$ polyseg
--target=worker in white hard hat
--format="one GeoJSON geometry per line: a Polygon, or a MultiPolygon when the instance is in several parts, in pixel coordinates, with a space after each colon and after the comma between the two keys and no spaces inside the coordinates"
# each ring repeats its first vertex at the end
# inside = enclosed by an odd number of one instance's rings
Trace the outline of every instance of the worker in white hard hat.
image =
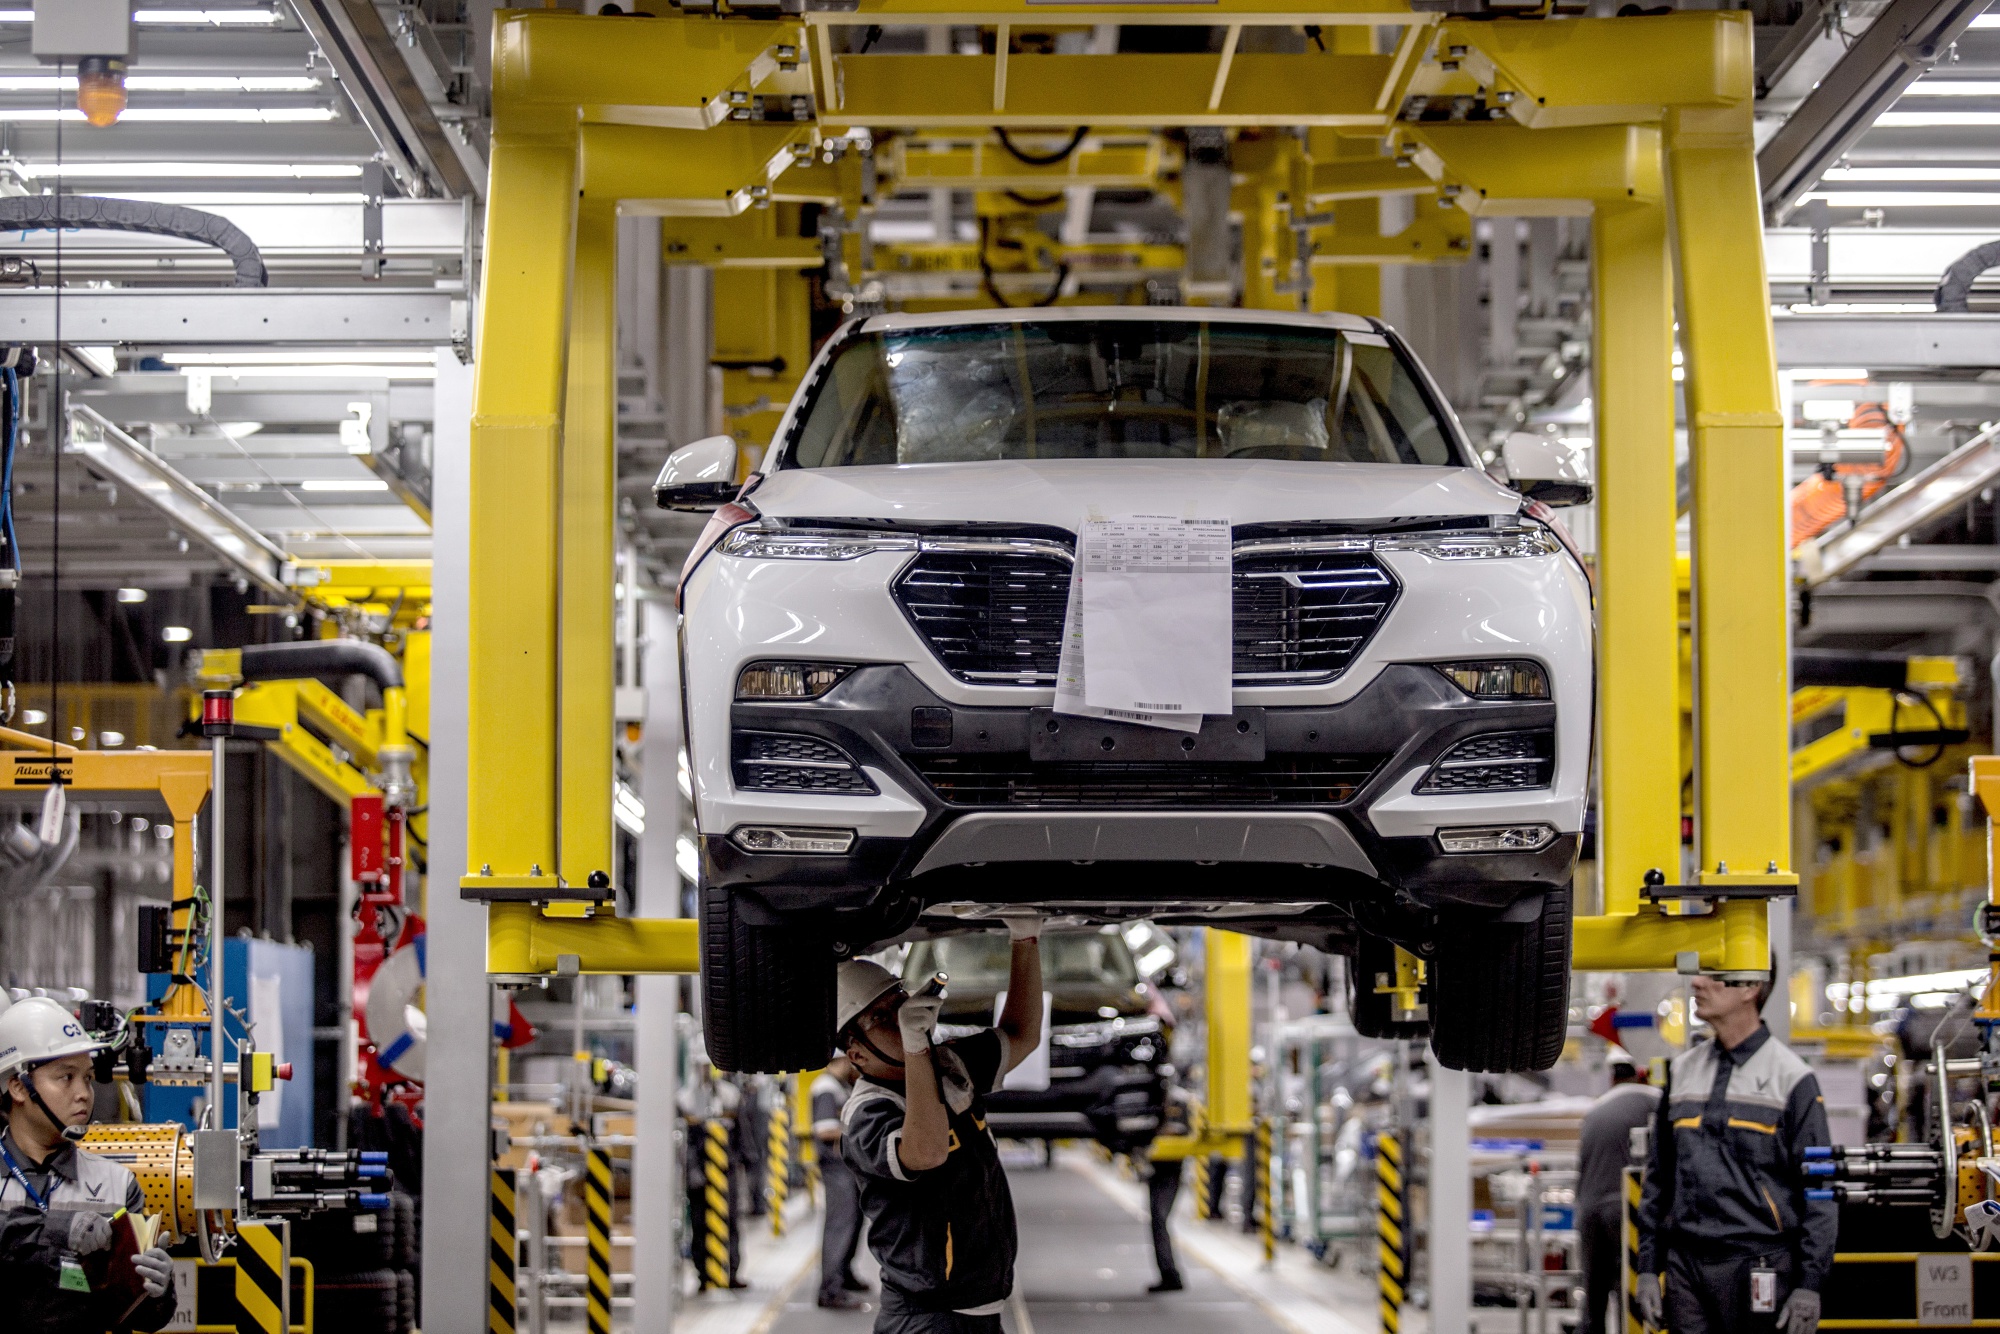
{"type": "Polygon", "coordinates": [[[11,1312],[6,1328],[43,1334],[99,1334],[108,1329],[154,1331],[171,1321],[175,1308],[173,1263],[163,1248],[154,1247],[136,1254],[130,1263],[141,1287],[137,1297],[108,1270],[119,1213],[146,1214],[144,1191],[128,1167],[77,1147],[93,1106],[93,1056],[106,1046],[87,1032],[72,1013],[56,1000],[37,997],[17,1002],[0,1015],[0,1087],[4,1088],[6,1120],[0,1134],[0,1283],[11,1312]]]}
{"type": "Polygon", "coordinates": [[[944,997],[923,987],[911,996],[894,973],[865,959],[843,962],[838,974],[837,1038],[860,1076],[841,1112],[841,1154],[860,1180],[862,1211],[869,1223],[868,1246],[881,1267],[882,1290],[874,1334],[1001,1334],[1000,1312],[1012,1292],[1017,1233],[1011,1197],[995,1140],[986,1123],[984,1097],[1040,1045],[1043,1014],[1039,915],[1024,911],[1002,915],[1013,943],[1007,996],[997,1026],[937,1044],[932,1037],[944,997]]]}

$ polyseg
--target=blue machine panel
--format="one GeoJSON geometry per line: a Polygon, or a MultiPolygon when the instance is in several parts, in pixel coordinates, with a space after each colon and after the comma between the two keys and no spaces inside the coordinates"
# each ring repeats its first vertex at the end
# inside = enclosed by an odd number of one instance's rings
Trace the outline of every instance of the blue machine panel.
{"type": "MultiPolygon", "coordinates": [[[[224,942],[225,1029],[231,1059],[244,1032],[239,1013],[252,1020],[257,1050],[274,1052],[278,1064],[291,1063],[294,1077],[262,1097],[258,1110],[260,1146],[266,1149],[311,1147],[314,1098],[313,1016],[314,954],[308,947],[234,936],[224,942]]],[[[148,1084],[142,1090],[142,1104],[148,1121],[175,1120],[193,1126],[194,1103],[205,1095],[205,1089],[148,1084]]],[[[166,975],[148,976],[148,998],[156,1001],[169,985],[166,975]]],[[[232,1084],[224,1108],[224,1127],[235,1127],[236,1096],[232,1084]]],[[[207,1029],[201,1031],[201,1050],[207,1051],[207,1029]]]]}

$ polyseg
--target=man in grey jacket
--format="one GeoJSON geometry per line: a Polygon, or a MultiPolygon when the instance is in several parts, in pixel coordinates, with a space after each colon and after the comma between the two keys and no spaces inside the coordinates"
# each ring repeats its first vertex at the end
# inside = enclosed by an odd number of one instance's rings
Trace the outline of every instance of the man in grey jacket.
{"type": "MultiPolygon", "coordinates": [[[[1632,1151],[1633,1131],[1647,1126],[1655,1119],[1662,1093],[1644,1082],[1642,1070],[1627,1059],[1612,1065],[1612,1087],[1596,1101],[1582,1123],[1579,1141],[1579,1178],[1575,1197],[1586,1298],[1580,1334],[1606,1334],[1605,1311],[1612,1295],[1619,1290],[1622,1269],[1625,1169],[1639,1164],[1632,1151]]],[[[1622,1318],[1609,1328],[1622,1329],[1622,1318]]]]}
{"type": "Polygon", "coordinates": [[[1742,985],[1701,977],[1691,983],[1698,1016],[1714,1034],[1674,1058],[1653,1133],[1652,1159],[1641,1200],[1638,1301],[1649,1325],[1682,1334],[1815,1334],[1820,1316],[1820,1290],[1831,1269],[1838,1232],[1836,1205],[1805,1198],[1804,1150],[1830,1143],[1818,1082],[1801,1058],[1773,1038],[1759,1016],[1771,984],[1742,985]]]}

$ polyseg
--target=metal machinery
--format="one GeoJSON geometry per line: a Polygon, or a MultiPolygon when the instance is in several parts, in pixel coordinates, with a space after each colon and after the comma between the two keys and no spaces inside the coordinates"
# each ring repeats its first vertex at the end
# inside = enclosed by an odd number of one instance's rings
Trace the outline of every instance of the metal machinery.
{"type": "MultiPolygon", "coordinates": [[[[467,848],[461,894],[486,906],[488,977],[689,972],[698,966],[692,922],[619,917],[612,893],[614,286],[618,214],[658,216],[664,261],[711,269],[724,410],[749,469],[811,353],[811,281],[846,308],[987,300],[1143,299],[1145,278],[1178,270],[1186,300],[1226,300],[1228,215],[1243,217],[1244,306],[1379,312],[1379,266],[1462,259],[1479,215],[1590,217],[1595,283],[1602,903],[1574,923],[1578,968],[1762,976],[1769,967],[1768,901],[1797,891],[1789,853],[1784,459],[1753,147],[1751,26],[1744,12],[1577,18],[1567,5],[1474,20],[1360,0],[1223,0],[1213,5],[866,0],[798,11],[739,3],[677,9],[647,1],[647,18],[506,12],[495,22],[492,159],[471,444],[467,848]],[[1034,225],[1060,190],[1145,182],[1177,198],[1191,223],[1189,247],[1074,245],[1034,225]],[[1682,357],[1692,468],[1694,857],[1684,873],[1679,773],[1656,759],[1680,748],[1673,360],[1682,357]],[[887,188],[975,190],[977,244],[871,246],[866,220],[887,188]],[[1221,51],[1168,53],[1063,46],[1100,25],[1220,28],[1221,51]],[[875,53],[869,29],[887,24],[977,30],[978,46],[875,53]],[[1264,29],[1305,25],[1305,50],[1271,50],[1264,29]],[[1408,225],[1381,236],[1385,200],[1408,210],[1408,225]]],[[[1210,1131],[1227,1144],[1249,1131],[1248,941],[1211,932],[1210,1131]]],[[[1407,1013],[1421,1005],[1421,960],[1409,958],[1389,981],[1407,1013]]],[[[484,1198],[471,1162],[454,1161],[451,1180],[484,1198]]]]}
{"type": "MultiPolygon", "coordinates": [[[[220,859],[211,853],[206,884],[196,878],[197,816],[224,772],[219,741],[210,755],[194,750],[90,751],[0,727],[0,740],[16,748],[0,753],[0,795],[50,805],[163,811],[173,827],[172,897],[167,907],[141,912],[140,970],[163,973],[169,981],[157,1000],[127,1016],[102,1002],[85,1002],[83,1021],[114,1047],[98,1059],[102,1079],[121,1073],[152,1105],[161,1095],[196,1090],[189,1119],[94,1125],[82,1140],[85,1148],[130,1165],[171,1240],[196,1239],[203,1261],[214,1265],[252,1233],[251,1250],[267,1255],[272,1273],[288,1272],[284,1221],[313,1211],[382,1208],[389,1198],[370,1189],[388,1170],[382,1154],[312,1149],[259,1151],[255,1106],[290,1070],[243,1038],[229,1051],[220,1007],[222,958],[220,859]]],[[[203,716],[211,730],[228,724],[224,701],[210,699],[203,716]]]]}

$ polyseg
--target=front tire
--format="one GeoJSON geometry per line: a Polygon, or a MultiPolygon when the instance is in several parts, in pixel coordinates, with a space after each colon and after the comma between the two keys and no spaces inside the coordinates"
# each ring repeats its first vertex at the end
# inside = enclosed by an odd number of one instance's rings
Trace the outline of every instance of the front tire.
{"type": "Polygon", "coordinates": [[[704,1003],[703,1026],[709,1061],[720,1071],[752,1073],[775,1073],[819,1069],[825,1065],[834,1043],[835,959],[825,939],[790,926],[750,920],[741,903],[726,889],[706,885],[701,892],[700,946],[704,1003]]]}
{"type": "Polygon", "coordinates": [[[1572,889],[1565,885],[1545,891],[1538,916],[1525,923],[1478,921],[1445,924],[1440,932],[1435,963],[1433,1051],[1441,1065],[1456,1070],[1501,1073],[1532,1073],[1553,1067],[1567,1038],[1570,981],[1572,889]]]}

